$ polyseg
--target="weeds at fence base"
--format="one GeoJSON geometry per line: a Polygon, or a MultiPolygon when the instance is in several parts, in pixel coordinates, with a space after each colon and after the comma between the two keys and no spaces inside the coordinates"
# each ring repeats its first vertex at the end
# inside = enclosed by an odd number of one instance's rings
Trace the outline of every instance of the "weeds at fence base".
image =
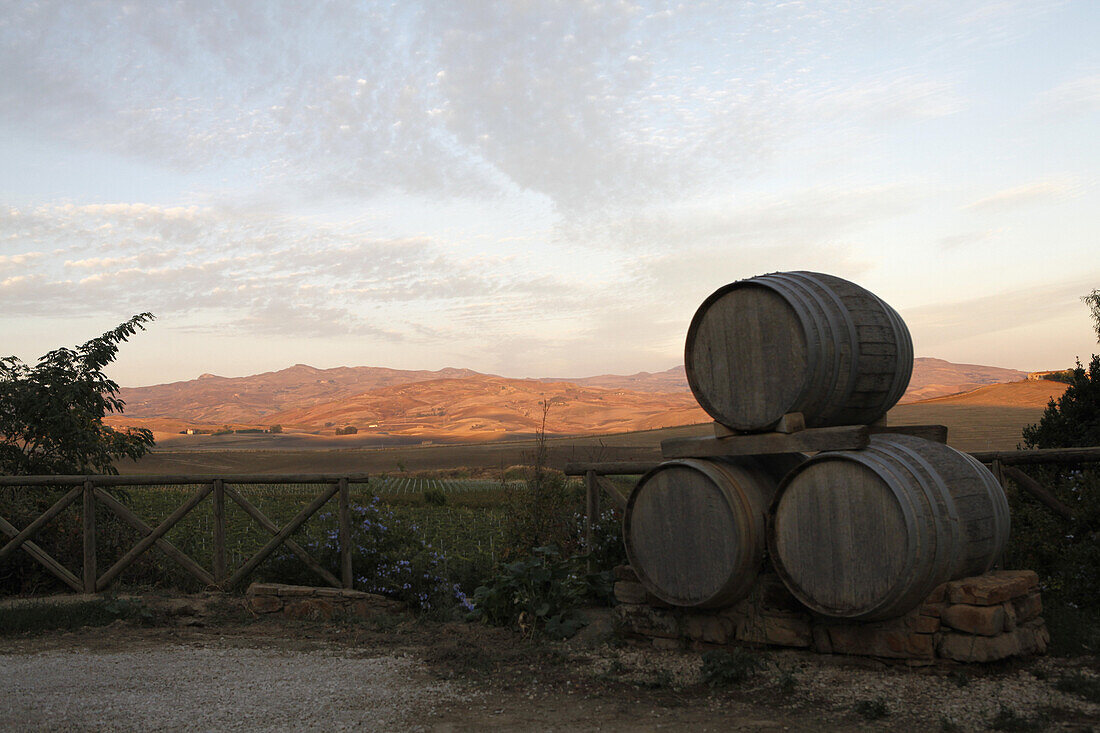
{"type": "Polygon", "coordinates": [[[105,626],[119,620],[146,625],[152,624],[155,620],[155,615],[145,603],[138,599],[112,598],[97,598],[86,601],[52,602],[46,600],[0,606],[0,636],[5,637],[55,631],[75,630],[84,627],[105,626]]]}

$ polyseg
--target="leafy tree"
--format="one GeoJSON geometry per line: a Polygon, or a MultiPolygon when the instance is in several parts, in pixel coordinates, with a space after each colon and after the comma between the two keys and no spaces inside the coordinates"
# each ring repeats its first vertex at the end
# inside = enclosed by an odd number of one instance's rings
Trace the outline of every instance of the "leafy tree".
{"type": "MultiPolygon", "coordinates": [[[[1035,502],[1010,486],[1008,494],[1013,516],[1012,540],[1007,555],[1008,566],[1027,567],[1037,570],[1044,581],[1045,605],[1063,610],[1067,619],[1086,614],[1082,627],[1092,628],[1090,643],[1081,642],[1083,649],[1100,641],[1095,628],[1099,620],[1093,601],[1100,596],[1100,575],[1095,571],[1100,564],[1100,469],[1094,464],[1060,465],[1030,467],[1027,472],[1070,509],[1074,520],[1070,522],[1055,517],[1035,502]]],[[[1039,423],[1025,427],[1022,434],[1027,448],[1058,448],[1100,446],[1100,355],[1093,355],[1086,370],[1079,360],[1067,376],[1069,385],[1060,398],[1050,401],[1039,423]]],[[[1100,291],[1093,291],[1085,300],[1092,310],[1094,319],[1100,316],[1100,291]]],[[[1078,636],[1082,634],[1061,629],[1065,636],[1078,636]]]]}
{"type": "Polygon", "coordinates": [[[1092,319],[1094,323],[1094,327],[1097,333],[1098,343],[1100,343],[1100,290],[1095,289],[1089,294],[1081,298],[1089,308],[1092,319]]]}
{"type": "Polygon", "coordinates": [[[115,358],[119,345],[155,318],[151,313],[141,313],[100,336],[72,349],[63,347],[47,353],[32,367],[13,356],[0,358],[0,473],[14,475],[117,473],[114,462],[122,458],[139,459],[155,441],[147,429],[115,430],[101,422],[107,413],[122,413],[124,403],[118,396],[119,386],[103,374],[102,369],[115,358]]]}
{"type": "Polygon", "coordinates": [[[1024,441],[1028,448],[1050,448],[1096,446],[1100,444],[1100,355],[1093,355],[1087,372],[1078,359],[1076,366],[1070,373],[1069,386],[1058,400],[1051,399],[1039,423],[1025,428],[1023,432],[1024,441]]]}

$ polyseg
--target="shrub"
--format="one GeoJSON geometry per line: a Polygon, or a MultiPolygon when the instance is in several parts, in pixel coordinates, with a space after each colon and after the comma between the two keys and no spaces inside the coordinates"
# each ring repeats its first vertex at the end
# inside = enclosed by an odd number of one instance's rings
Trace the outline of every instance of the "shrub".
{"type": "Polygon", "coordinates": [[[505,530],[505,543],[501,556],[506,560],[526,557],[534,548],[553,545],[569,555],[579,550],[580,536],[577,531],[577,507],[583,503],[582,489],[559,472],[534,466],[528,468],[524,483],[519,485],[506,483],[504,489],[508,520],[505,530]]]}
{"type": "Polygon", "coordinates": [[[474,592],[472,617],[494,625],[517,626],[531,633],[543,632],[553,638],[567,638],[587,623],[574,611],[587,592],[585,580],[576,571],[575,562],[562,557],[558,548],[548,546],[535,548],[529,557],[504,565],[499,572],[488,584],[478,587],[474,592]]]}
{"type": "Polygon", "coordinates": [[[1039,423],[1025,428],[1022,434],[1027,448],[1054,448],[1092,446],[1100,445],[1100,355],[1093,355],[1087,371],[1079,361],[1073,370],[1070,385],[1057,400],[1051,399],[1039,423]]]}
{"type": "MultiPolygon", "coordinates": [[[[1034,568],[1043,579],[1048,606],[1067,604],[1072,608],[1091,608],[1095,598],[1100,597],[1100,576],[1095,570],[1100,564],[1100,469],[1084,464],[1078,466],[1064,465],[1028,468],[1029,473],[1069,508],[1073,516],[1072,523],[1053,515],[1030,496],[1022,493],[1010,483],[1006,488],[1013,515],[1013,534],[1006,556],[1008,566],[1034,568]]],[[[1093,355],[1087,372],[1079,361],[1072,371],[1071,384],[1057,401],[1051,400],[1038,424],[1028,426],[1022,433],[1027,448],[1055,448],[1100,445],[1100,356],[1093,355]]]]}
{"type": "Polygon", "coordinates": [[[884,697],[880,696],[873,699],[862,700],[856,703],[853,709],[862,717],[868,720],[878,720],[886,717],[890,714],[888,705],[884,697]]]}
{"type": "Polygon", "coordinates": [[[719,650],[709,651],[703,654],[701,673],[703,681],[712,686],[725,686],[742,683],[755,674],[763,665],[760,659],[748,650],[736,648],[731,651],[719,650]]]}
{"type": "Polygon", "coordinates": [[[101,371],[116,357],[119,345],[154,318],[149,312],[134,316],[114,329],[73,349],[60,348],[46,354],[31,368],[14,356],[0,358],[0,474],[23,475],[117,473],[114,462],[122,458],[139,459],[154,442],[152,433],[145,429],[115,430],[101,422],[107,413],[122,412],[124,404],[117,396],[119,387],[101,371]]]}
{"type": "Polygon", "coordinates": [[[434,506],[444,506],[447,502],[447,498],[446,493],[440,488],[434,487],[423,490],[423,498],[426,504],[434,506]]]}

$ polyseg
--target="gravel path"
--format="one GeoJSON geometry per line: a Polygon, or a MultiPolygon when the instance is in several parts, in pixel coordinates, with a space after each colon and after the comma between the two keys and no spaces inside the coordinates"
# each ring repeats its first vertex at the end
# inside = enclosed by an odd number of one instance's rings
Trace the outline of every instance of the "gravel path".
{"type": "Polygon", "coordinates": [[[1056,689],[1058,681],[1072,674],[1096,681],[1100,673],[1096,659],[1037,658],[1016,664],[918,670],[859,659],[778,650],[758,651],[759,669],[747,681],[715,689],[702,684],[700,652],[664,651],[605,638],[594,622],[568,644],[529,644],[510,631],[473,624],[440,624],[388,616],[356,625],[204,620],[182,615],[172,624],[137,628],[118,621],[106,627],[0,639],[0,730],[35,731],[114,730],[344,730],[457,732],[495,730],[644,732],[664,730],[717,731],[885,731],[986,730],[1003,709],[1011,713],[1006,728],[1084,731],[1100,727],[1100,704],[1056,689]],[[869,719],[859,708],[872,701],[882,705],[882,719],[869,719]]]}
{"type": "Polygon", "coordinates": [[[458,698],[455,686],[429,678],[414,659],[404,656],[349,657],[348,651],[287,651],[236,647],[216,642],[203,648],[169,645],[124,652],[48,651],[30,655],[0,654],[0,728],[7,730],[255,730],[425,730],[421,721],[431,718],[435,706],[458,698]]]}

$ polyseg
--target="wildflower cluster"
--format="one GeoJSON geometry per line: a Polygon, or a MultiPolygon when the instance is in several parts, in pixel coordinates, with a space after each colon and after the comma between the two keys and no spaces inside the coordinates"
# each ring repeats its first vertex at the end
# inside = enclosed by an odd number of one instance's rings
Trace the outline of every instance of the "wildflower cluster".
{"type": "MultiPolygon", "coordinates": [[[[351,506],[352,562],[356,589],[393,597],[423,611],[441,611],[458,604],[468,611],[470,602],[457,585],[450,583],[442,573],[444,557],[423,540],[416,525],[402,521],[375,496],[368,504],[351,506]]],[[[300,543],[321,564],[335,574],[339,573],[339,534],[336,517],[330,513],[319,515],[317,525],[300,543]]],[[[315,582],[304,564],[294,555],[284,552],[269,565],[266,574],[283,582],[315,582]]]]}

